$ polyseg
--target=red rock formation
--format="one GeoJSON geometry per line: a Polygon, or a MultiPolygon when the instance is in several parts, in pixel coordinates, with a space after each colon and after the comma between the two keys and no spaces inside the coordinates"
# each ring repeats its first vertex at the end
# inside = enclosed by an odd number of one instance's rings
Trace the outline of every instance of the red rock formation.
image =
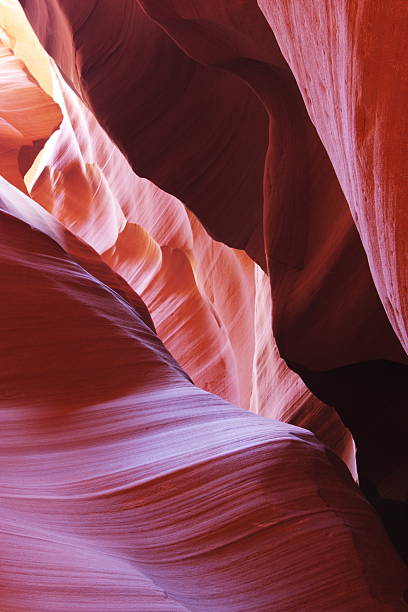
{"type": "Polygon", "coordinates": [[[145,311],[116,291],[116,278],[96,254],[72,236],[36,204],[1,179],[1,270],[10,292],[0,305],[3,329],[1,386],[3,435],[1,527],[2,581],[7,584],[2,603],[3,610],[133,609],[154,610],[182,610],[174,600],[189,610],[242,610],[347,609],[404,610],[402,595],[407,575],[376,518],[343,465],[306,430],[253,415],[193,386],[143,319],[145,311]],[[81,256],[78,264],[60,245],[81,256]],[[93,263],[92,275],[83,267],[87,259],[93,263]]]}
{"type": "MultiPolygon", "coordinates": [[[[0,164],[7,181],[0,179],[0,264],[7,293],[1,307],[2,334],[0,379],[4,444],[1,461],[0,513],[2,610],[235,610],[403,610],[407,574],[377,517],[333,451],[355,472],[353,441],[330,404],[335,407],[356,438],[361,486],[380,512],[393,541],[405,555],[403,504],[406,500],[406,356],[382,308],[376,287],[395,331],[404,342],[403,220],[394,232],[399,206],[395,132],[386,129],[391,95],[373,96],[373,64],[365,56],[385,38],[377,7],[291,2],[241,2],[129,1],[26,0],[21,3],[46,49],[51,53],[65,77],[52,67],[13,3],[0,7],[6,46],[0,64],[9,85],[1,94],[0,164]],[[372,23],[374,31],[363,40],[357,26],[372,23]],[[10,125],[21,134],[10,145],[10,125]]],[[[388,25],[403,14],[399,2],[385,14],[388,25]]],[[[386,53],[387,62],[400,57],[397,37],[386,53]]],[[[394,92],[398,74],[388,80],[394,92]]]]}
{"type": "Polygon", "coordinates": [[[407,120],[405,109],[408,90],[405,74],[408,58],[407,46],[403,44],[408,32],[406,1],[400,0],[383,5],[368,1],[349,3],[343,0],[334,4],[287,0],[278,5],[270,0],[260,0],[259,4],[274,31],[281,49],[295,76],[310,116],[329,155],[347,200],[367,254],[373,279],[389,319],[403,346],[408,350],[407,323],[408,319],[407,260],[408,217],[404,201],[407,186],[404,156],[400,154],[406,145],[407,120]]]}
{"type": "Polygon", "coordinates": [[[48,142],[38,162],[30,190],[31,195],[65,225],[98,251],[112,268],[121,274],[146,302],[160,337],[197,385],[241,406],[261,414],[310,428],[354,469],[354,460],[349,455],[350,438],[333,411],[311,395],[299,378],[290,372],[279,356],[270,329],[270,293],[264,276],[242,252],[232,251],[208,236],[194,215],[186,211],[181,202],[165,193],[146,180],[136,176],[89,112],[62,80],[55,84],[54,94],[64,112],[65,118],[60,130],[48,142]],[[323,410],[326,418],[319,418],[323,410]]]}
{"type": "Polygon", "coordinates": [[[308,26],[299,27],[305,3],[260,3],[266,19],[255,2],[228,3],[224,0],[191,3],[180,0],[112,2],[105,0],[85,5],[65,0],[25,0],[22,4],[37,33],[66,76],[96,114],[99,121],[128,156],[133,168],[182,200],[218,239],[245,250],[265,268],[264,251],[272,289],[274,334],[280,354],[322,400],[335,406],[357,441],[362,479],[387,497],[406,501],[407,459],[405,450],[407,385],[407,357],[391,325],[403,340],[401,296],[407,291],[401,271],[405,220],[395,229],[397,198],[394,152],[383,165],[381,151],[399,151],[398,138],[388,129],[390,101],[399,97],[399,73],[388,70],[387,92],[381,98],[371,95],[378,48],[388,45],[381,21],[398,32],[391,47],[387,46],[386,62],[404,62],[400,51],[403,39],[401,2],[388,9],[382,21],[380,8],[367,0],[358,10],[342,2],[335,9],[312,2],[305,11],[308,26]],[[370,129],[365,137],[352,126],[366,107],[359,100],[358,78],[350,78],[350,91],[346,96],[341,62],[346,62],[353,75],[361,75],[374,132],[370,129]],[[369,239],[369,223],[359,224],[376,284],[393,325],[389,322],[375,286],[361,239],[352,217],[358,202],[371,200],[369,189],[375,193],[376,208],[360,203],[366,219],[377,219],[369,239]],[[327,83],[315,111],[310,110],[314,98],[320,96],[319,82],[327,63],[338,68],[334,82],[327,67],[327,83]],[[388,255],[379,257],[378,236],[384,235],[388,255]],[[337,46],[337,32],[358,43],[337,46]],[[307,36],[319,42],[322,31],[328,44],[309,47],[307,36]],[[366,18],[373,28],[368,39],[359,25],[366,18]],[[305,93],[309,62],[315,78],[305,93]],[[266,113],[269,121],[269,144],[265,157],[266,113]],[[384,209],[384,194],[393,193],[392,202],[384,209]],[[382,179],[381,188],[375,188],[372,175],[382,179]],[[321,72],[315,62],[326,53],[321,72]],[[353,152],[347,164],[344,157],[351,146],[353,152]],[[395,405],[392,421],[386,406],[395,405]],[[385,234],[378,231],[384,221],[388,226],[385,234]],[[347,107],[340,120],[336,109],[347,107]],[[337,124],[332,133],[328,116],[337,124]],[[59,31],[58,38],[46,34],[59,31]],[[109,24],[103,18],[109,12],[109,24]],[[295,78],[303,89],[303,98],[295,78]]]}
{"type": "MultiPolygon", "coordinates": [[[[252,219],[264,220],[265,240],[272,280],[275,317],[274,329],[284,357],[317,371],[375,358],[400,360],[404,359],[379,302],[353,221],[325,152],[306,113],[299,90],[271,32],[254,3],[245,3],[229,9],[223,1],[191,4],[175,0],[141,3],[151,16],[171,34],[171,39],[132,1],[119,3],[93,2],[93,6],[53,0],[45,13],[42,1],[27,0],[22,4],[41,38],[43,32],[69,26],[74,34],[73,44],[68,39],[62,54],[60,39],[42,36],[45,44],[71,82],[87,100],[106,129],[125,151],[135,170],[173,194],[193,210],[217,238],[237,247],[245,247],[250,237],[242,238],[241,233],[254,227],[252,219]],[[263,200],[262,191],[265,157],[266,113],[242,78],[258,93],[270,117],[270,138],[263,200]],[[172,38],[199,63],[193,62],[172,42],[172,38]],[[325,344],[316,341],[316,319],[319,337],[324,328],[325,344]],[[73,62],[74,48],[80,49],[79,61],[73,62]],[[211,96],[217,96],[217,114],[213,110],[211,96]],[[218,206],[208,207],[208,192],[218,206]],[[227,70],[204,67],[203,63],[221,66],[227,70]],[[203,134],[212,137],[206,147],[202,141],[203,134]],[[104,25],[103,15],[109,10],[109,24],[104,25]],[[248,176],[248,172],[256,162],[258,171],[248,176]],[[318,274],[318,261],[324,261],[323,269],[318,274]],[[342,334],[342,344],[338,344],[338,328],[342,334]],[[218,189],[228,189],[228,198],[218,189]],[[167,113],[168,100],[174,100],[167,113]],[[211,162],[211,170],[202,171],[211,162]],[[126,30],[122,27],[126,14],[126,30]]],[[[262,233],[252,234],[250,245],[256,244],[256,259],[262,264],[262,233]]]]}

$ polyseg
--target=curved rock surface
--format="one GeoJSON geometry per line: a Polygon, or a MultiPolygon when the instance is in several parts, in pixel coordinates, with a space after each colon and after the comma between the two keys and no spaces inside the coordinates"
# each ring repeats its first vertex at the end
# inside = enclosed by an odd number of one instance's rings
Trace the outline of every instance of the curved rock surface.
{"type": "Polygon", "coordinates": [[[383,67],[403,58],[400,39],[404,25],[381,56],[380,44],[405,14],[399,0],[381,18],[378,6],[307,2],[143,0],[92,0],[25,0],[22,4],[41,41],[59,66],[53,65],[28,27],[22,10],[14,1],[0,4],[0,79],[0,170],[0,220],[2,227],[0,262],[6,294],[1,307],[3,368],[0,378],[4,443],[1,458],[0,513],[2,610],[208,610],[323,610],[406,610],[407,573],[378,519],[338,456],[357,480],[354,443],[339,414],[356,441],[360,487],[379,511],[391,539],[407,559],[406,518],[408,460],[406,450],[407,357],[404,352],[406,292],[406,220],[401,205],[403,175],[394,144],[402,137],[390,120],[400,73],[387,74],[388,92],[376,92],[375,57],[383,67]],[[364,22],[373,28],[362,36],[364,22]]]}
{"type": "Polygon", "coordinates": [[[51,133],[58,127],[62,120],[62,116],[58,106],[35,82],[21,61],[17,59],[11,51],[0,42],[0,69],[1,79],[0,102],[0,154],[1,174],[25,193],[24,175],[30,168],[37,154],[51,133]],[[34,115],[36,120],[31,120],[34,115]]]}
{"type": "Polygon", "coordinates": [[[266,250],[273,291],[275,335],[284,358],[314,370],[327,370],[350,363],[375,359],[405,360],[377,296],[362,247],[348,207],[326,153],[306,112],[301,95],[271,31],[254,1],[229,6],[225,1],[188,3],[178,0],[115,3],[107,0],[84,4],[61,0],[45,4],[43,0],[27,0],[22,3],[41,40],[59,64],[64,74],[91,106],[100,122],[124,151],[137,173],[150,179],[183,201],[218,239],[248,251],[261,265],[266,250]],[[73,35],[62,48],[60,38],[47,37],[45,32],[60,31],[62,38],[69,27],[73,35]],[[208,206],[208,193],[217,205],[208,206]],[[102,17],[109,11],[109,25],[102,17]],[[243,239],[242,231],[253,231],[243,239]],[[325,344],[319,341],[323,329],[325,344]],[[216,114],[211,97],[216,98],[216,114]],[[228,189],[228,197],[218,189],[228,189]],[[342,343],[337,340],[341,329],[342,343]],[[267,140],[269,119],[269,146],[267,140]]]}
{"type": "Polygon", "coordinates": [[[357,442],[361,477],[366,490],[395,501],[406,501],[408,462],[406,450],[407,356],[396,334],[405,343],[403,322],[406,294],[406,217],[401,198],[405,178],[395,157],[403,130],[390,125],[393,100],[400,100],[401,72],[385,69],[389,64],[406,66],[403,49],[407,20],[403,2],[391,3],[383,17],[379,5],[366,0],[350,8],[344,1],[332,8],[329,2],[247,2],[163,0],[73,2],[68,0],[23,0],[22,5],[46,49],[52,54],[67,79],[95,113],[96,117],[127,156],[134,170],[183,200],[217,239],[244,250],[269,273],[273,306],[273,330],[280,355],[322,401],[335,407],[357,442]],[[376,61],[378,55],[387,74],[387,88],[378,95],[376,61]],[[370,24],[370,37],[365,37],[364,19],[370,24]],[[355,225],[357,207],[362,221],[355,225]]]}
{"type": "Polygon", "coordinates": [[[161,339],[198,385],[255,412],[304,426],[314,431],[353,468],[353,463],[345,454],[350,439],[333,410],[312,396],[298,377],[290,372],[279,356],[270,330],[271,298],[265,275],[242,252],[234,251],[211,239],[203,229],[195,216],[185,210],[180,201],[162,191],[147,180],[137,177],[89,112],[60,79],[55,85],[54,94],[64,112],[64,121],[60,130],[49,139],[39,159],[29,187],[31,195],[65,225],[99,252],[107,263],[122,276],[145,300],[161,339]],[[326,418],[319,419],[323,410],[326,418]]]}
{"type": "Polygon", "coordinates": [[[387,539],[378,519],[359,492],[343,464],[306,430],[255,415],[193,386],[143,318],[147,314],[139,300],[136,306],[109,284],[114,275],[90,248],[80,243],[36,204],[1,179],[2,212],[1,270],[10,292],[0,306],[3,329],[9,331],[2,344],[2,488],[1,495],[2,577],[7,586],[2,605],[5,610],[117,609],[176,610],[219,610],[370,609],[375,610],[404,609],[403,592],[407,575],[387,539]],[[93,266],[93,276],[60,246],[69,243],[71,253],[85,252],[93,266]]]}
{"type": "Polygon", "coordinates": [[[367,0],[351,3],[342,0],[336,3],[286,0],[278,5],[270,0],[259,0],[259,4],[274,31],[281,49],[295,76],[310,116],[329,155],[346,197],[367,254],[373,278],[389,319],[403,346],[408,352],[408,244],[408,216],[405,200],[407,187],[406,160],[401,153],[406,146],[407,116],[405,111],[408,87],[405,75],[408,62],[408,49],[403,43],[408,34],[407,6],[403,0],[396,0],[385,5],[367,0]]]}

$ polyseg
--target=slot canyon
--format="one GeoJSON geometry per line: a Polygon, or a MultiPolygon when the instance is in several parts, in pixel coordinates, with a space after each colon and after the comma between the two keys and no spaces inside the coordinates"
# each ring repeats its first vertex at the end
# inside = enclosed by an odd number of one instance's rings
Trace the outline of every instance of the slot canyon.
{"type": "Polygon", "coordinates": [[[401,612],[408,609],[408,47],[408,0],[0,0],[0,262],[1,284],[0,612],[401,612]]]}

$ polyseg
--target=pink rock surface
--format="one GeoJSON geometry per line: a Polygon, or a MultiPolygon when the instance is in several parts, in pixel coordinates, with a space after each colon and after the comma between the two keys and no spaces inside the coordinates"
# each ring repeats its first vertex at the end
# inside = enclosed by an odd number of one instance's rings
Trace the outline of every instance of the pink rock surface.
{"type": "Polygon", "coordinates": [[[197,385],[243,407],[264,415],[301,425],[313,430],[354,469],[354,461],[345,454],[350,445],[350,437],[333,410],[312,396],[298,376],[291,372],[279,357],[270,328],[271,298],[265,275],[243,252],[232,250],[210,238],[194,215],[186,211],[182,203],[146,180],[136,176],[126,161],[75,94],[59,79],[55,86],[54,95],[64,112],[64,120],[59,131],[49,139],[39,160],[29,188],[32,196],[72,231],[102,254],[103,259],[143,297],[155,324],[159,336],[197,385]],[[319,418],[323,410],[325,414],[324,420],[319,418]]]}
{"type": "Polygon", "coordinates": [[[1,270],[10,292],[0,305],[4,334],[2,346],[2,490],[1,495],[2,577],[6,584],[2,607],[7,610],[142,609],[188,610],[248,610],[342,609],[402,610],[407,573],[389,543],[376,515],[361,495],[343,464],[306,430],[255,415],[193,386],[145,321],[131,302],[108,285],[110,272],[94,252],[73,237],[37,204],[1,179],[2,215],[1,270]],[[105,281],[98,280],[60,246],[68,241],[71,253],[84,250],[105,281]]]}
{"type": "Polygon", "coordinates": [[[376,514],[352,478],[357,479],[354,437],[361,488],[380,514],[389,535],[403,556],[408,557],[405,516],[407,499],[406,338],[406,216],[402,204],[402,128],[391,118],[402,114],[404,7],[399,0],[383,9],[365,0],[359,4],[319,2],[140,0],[26,0],[20,3],[57,67],[47,58],[15,2],[1,3],[0,92],[0,265],[5,296],[0,304],[1,352],[0,555],[0,611],[131,610],[399,611],[407,608],[407,572],[376,514]],[[386,92],[378,87],[385,74],[386,92]]]}
{"type": "MultiPolygon", "coordinates": [[[[331,164],[329,143],[326,150],[310,118],[295,77],[279,47],[279,26],[296,6],[289,3],[273,4],[274,17],[267,20],[255,1],[235,3],[173,0],[111,3],[107,0],[89,5],[61,0],[45,4],[42,0],[25,0],[23,6],[42,42],[60,66],[65,77],[82,96],[105,129],[126,154],[134,170],[176,196],[194,212],[212,235],[232,246],[243,248],[270,274],[273,330],[279,353],[322,401],[334,406],[357,440],[365,479],[392,499],[406,498],[407,457],[405,452],[407,385],[407,356],[395,332],[396,315],[388,318],[371,275],[369,262],[350,210],[350,196],[343,184],[341,172],[331,164]],[[397,406],[390,420],[385,406],[397,406]],[[58,39],[46,33],[59,31],[58,39]],[[375,423],[368,432],[365,422],[375,423]],[[109,25],[103,19],[109,11],[109,25]]],[[[385,21],[401,35],[394,10],[388,10],[385,21]]],[[[394,296],[405,293],[402,266],[392,272],[402,281],[394,296]]],[[[373,114],[381,125],[385,124],[386,105],[373,114]]],[[[396,64],[404,59],[397,41],[392,46],[396,64]]],[[[398,96],[398,73],[390,72],[394,90],[398,96]]],[[[386,260],[393,257],[392,236],[388,240],[386,260]]],[[[358,61],[364,71],[366,54],[363,47],[358,61]]],[[[374,155],[371,139],[367,139],[367,155],[374,155]]],[[[342,101],[353,109],[353,97],[342,101]]],[[[372,72],[375,60],[369,60],[367,70],[372,72]]],[[[387,226],[386,236],[393,235],[392,225],[387,226]]],[[[386,43],[382,29],[377,40],[386,43]]],[[[298,56],[307,55],[298,45],[298,56]]],[[[333,18],[334,30],[342,30],[333,18]]],[[[398,245],[403,230],[398,229],[398,245]]]]}

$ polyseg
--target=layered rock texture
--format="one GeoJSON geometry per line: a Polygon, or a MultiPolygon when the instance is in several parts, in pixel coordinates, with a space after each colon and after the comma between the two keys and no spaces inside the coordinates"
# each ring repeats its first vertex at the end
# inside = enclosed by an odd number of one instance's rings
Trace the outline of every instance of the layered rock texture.
{"type": "Polygon", "coordinates": [[[1,427],[3,440],[0,463],[0,608],[3,612],[88,610],[285,612],[400,611],[408,608],[407,449],[408,362],[407,293],[406,123],[408,7],[405,1],[330,0],[195,0],[5,0],[0,3],[0,265],[4,290],[1,306],[1,427]]]}

